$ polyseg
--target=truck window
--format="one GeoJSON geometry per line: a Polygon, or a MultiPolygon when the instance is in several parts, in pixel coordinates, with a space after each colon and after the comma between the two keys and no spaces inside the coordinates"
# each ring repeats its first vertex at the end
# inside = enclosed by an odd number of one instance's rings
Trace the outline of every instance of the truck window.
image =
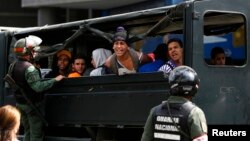
{"type": "Polygon", "coordinates": [[[246,34],[245,36],[246,24],[245,18],[242,14],[236,13],[230,13],[222,12],[208,11],[204,16],[204,42],[204,60],[208,65],[213,66],[241,66],[245,64],[247,56],[246,55],[246,34]]]}

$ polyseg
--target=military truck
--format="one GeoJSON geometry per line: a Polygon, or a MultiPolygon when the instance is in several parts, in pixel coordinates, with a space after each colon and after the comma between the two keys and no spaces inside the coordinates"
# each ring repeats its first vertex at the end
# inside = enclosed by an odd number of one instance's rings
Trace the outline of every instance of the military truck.
{"type": "MultiPolygon", "coordinates": [[[[7,72],[9,64],[15,57],[12,52],[13,45],[17,39],[31,35],[35,35],[41,37],[43,41],[42,44],[43,51],[38,55],[43,61],[43,68],[47,69],[53,67],[54,55],[58,50],[65,48],[70,50],[73,55],[81,53],[91,58],[91,52],[97,48],[106,48],[112,50],[112,36],[118,26],[124,26],[130,35],[129,40],[131,44],[131,48],[150,53],[158,43],[163,43],[170,38],[175,37],[181,38],[184,43],[184,64],[194,68],[197,72],[201,81],[199,91],[193,101],[204,110],[209,125],[249,125],[250,121],[250,87],[248,81],[250,74],[249,45],[250,36],[249,34],[250,0],[191,0],[174,5],[115,15],[52,25],[11,30],[4,30],[0,32],[0,58],[1,62],[0,73],[2,79],[7,72]],[[214,46],[221,46],[226,52],[227,64],[222,66],[215,66],[210,63],[211,58],[210,53],[214,46]]],[[[85,76],[77,78],[67,78],[58,84],[45,94],[45,118],[49,124],[46,128],[46,140],[64,141],[69,140],[121,140],[138,141],[140,139],[146,119],[150,109],[168,98],[169,92],[167,75],[161,72],[151,72],[149,73],[140,73],[121,75],[85,76]]],[[[12,90],[6,87],[3,79],[0,84],[0,104],[2,105],[15,103],[12,90]]]]}

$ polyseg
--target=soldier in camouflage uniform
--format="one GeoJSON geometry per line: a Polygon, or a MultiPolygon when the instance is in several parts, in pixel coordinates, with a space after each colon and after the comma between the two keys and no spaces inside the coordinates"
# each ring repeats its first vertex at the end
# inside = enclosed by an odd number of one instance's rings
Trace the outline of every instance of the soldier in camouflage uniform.
{"type": "Polygon", "coordinates": [[[43,91],[47,90],[53,86],[56,82],[61,80],[65,77],[61,75],[45,81],[41,81],[41,76],[40,72],[32,63],[34,55],[34,48],[38,46],[42,41],[39,37],[33,36],[28,37],[19,39],[14,46],[14,52],[19,59],[10,65],[9,73],[15,81],[18,86],[22,88],[22,92],[20,90],[16,91],[15,96],[17,102],[17,106],[21,113],[21,120],[23,124],[24,128],[24,141],[44,141],[44,122],[40,119],[42,119],[38,111],[42,111],[43,95],[43,91]],[[24,92],[26,96],[21,93],[24,92]],[[29,99],[29,101],[26,100],[29,99]]]}

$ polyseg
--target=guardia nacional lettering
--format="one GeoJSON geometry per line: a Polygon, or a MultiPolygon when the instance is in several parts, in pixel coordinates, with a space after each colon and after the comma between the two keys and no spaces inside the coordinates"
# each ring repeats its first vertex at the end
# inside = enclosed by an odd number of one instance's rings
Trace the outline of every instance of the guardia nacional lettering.
{"type": "Polygon", "coordinates": [[[173,119],[175,123],[179,123],[179,118],[178,117],[174,117],[170,118],[172,117],[162,116],[157,116],[156,121],[161,122],[173,123],[172,120],[173,119]]]}

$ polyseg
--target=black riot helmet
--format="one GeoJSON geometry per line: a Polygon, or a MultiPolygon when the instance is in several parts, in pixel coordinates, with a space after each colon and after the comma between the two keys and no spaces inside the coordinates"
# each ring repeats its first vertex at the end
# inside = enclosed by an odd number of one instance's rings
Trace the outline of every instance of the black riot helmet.
{"type": "Polygon", "coordinates": [[[170,93],[171,95],[186,96],[194,96],[197,92],[199,85],[200,80],[199,79],[197,73],[191,68],[187,66],[178,66],[170,72],[169,79],[170,89],[170,93]]]}

